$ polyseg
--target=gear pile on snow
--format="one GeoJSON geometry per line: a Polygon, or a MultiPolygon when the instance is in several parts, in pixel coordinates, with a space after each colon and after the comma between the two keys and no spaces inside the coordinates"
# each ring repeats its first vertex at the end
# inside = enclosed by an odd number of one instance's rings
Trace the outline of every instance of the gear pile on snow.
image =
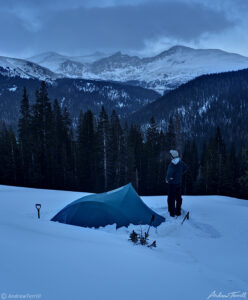
{"type": "Polygon", "coordinates": [[[136,233],[134,230],[130,233],[129,238],[129,240],[135,244],[139,244],[144,246],[145,245],[150,248],[154,248],[157,247],[156,242],[157,241],[154,241],[150,244],[148,244],[149,236],[148,232],[145,232],[143,236],[142,229],[140,234],[136,233]]]}
{"type": "Polygon", "coordinates": [[[134,244],[138,243],[138,234],[133,230],[130,235],[129,237],[129,241],[130,240],[134,243],[136,243],[134,244]]]}

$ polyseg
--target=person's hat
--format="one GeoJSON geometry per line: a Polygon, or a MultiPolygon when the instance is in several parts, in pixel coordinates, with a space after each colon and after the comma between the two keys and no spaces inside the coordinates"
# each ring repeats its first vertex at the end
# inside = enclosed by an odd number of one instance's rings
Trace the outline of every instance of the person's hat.
{"type": "Polygon", "coordinates": [[[170,153],[173,158],[175,158],[179,157],[179,154],[177,150],[170,150],[170,153]]]}

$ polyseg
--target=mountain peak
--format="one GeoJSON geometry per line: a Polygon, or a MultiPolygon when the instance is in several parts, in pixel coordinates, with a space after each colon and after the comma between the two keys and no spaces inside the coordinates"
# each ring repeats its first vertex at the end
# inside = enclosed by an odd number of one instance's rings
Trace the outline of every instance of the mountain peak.
{"type": "Polygon", "coordinates": [[[122,57],[123,55],[121,51],[117,51],[117,52],[110,56],[115,57],[122,57]]]}
{"type": "Polygon", "coordinates": [[[30,57],[26,59],[28,60],[39,63],[43,61],[44,60],[57,58],[61,57],[65,57],[64,56],[56,52],[50,51],[48,52],[44,52],[37,55],[35,55],[31,57],[30,57]]]}
{"type": "Polygon", "coordinates": [[[180,45],[176,45],[174,46],[173,46],[166,50],[162,52],[156,56],[155,57],[159,58],[167,56],[172,54],[177,53],[187,52],[194,51],[195,49],[185,46],[180,45]]]}
{"type": "Polygon", "coordinates": [[[171,47],[166,51],[179,51],[184,50],[182,51],[187,50],[195,50],[193,48],[182,45],[176,45],[171,47]]]}

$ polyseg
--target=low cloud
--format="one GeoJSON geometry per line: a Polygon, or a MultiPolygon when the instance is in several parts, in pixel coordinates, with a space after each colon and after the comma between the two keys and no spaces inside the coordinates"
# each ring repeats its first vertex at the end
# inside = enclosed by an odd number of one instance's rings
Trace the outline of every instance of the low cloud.
{"type": "Polygon", "coordinates": [[[84,2],[84,7],[80,7],[80,2],[76,0],[71,0],[71,6],[66,5],[70,2],[52,1],[44,1],[35,6],[33,1],[22,1],[22,7],[18,1],[11,0],[7,5],[1,7],[0,16],[0,31],[1,41],[0,52],[17,56],[35,54],[46,51],[55,51],[67,54],[78,54],[97,51],[114,52],[120,50],[124,52],[145,52],[153,42],[159,45],[165,45],[171,41],[179,41],[184,44],[197,43],[203,35],[219,34],[228,30],[234,26],[234,22],[227,18],[223,11],[213,9],[200,2],[159,1],[155,2],[141,0],[134,5],[123,5],[124,1],[118,2],[122,5],[113,0],[102,1],[101,7],[94,5],[94,1],[84,2]]]}

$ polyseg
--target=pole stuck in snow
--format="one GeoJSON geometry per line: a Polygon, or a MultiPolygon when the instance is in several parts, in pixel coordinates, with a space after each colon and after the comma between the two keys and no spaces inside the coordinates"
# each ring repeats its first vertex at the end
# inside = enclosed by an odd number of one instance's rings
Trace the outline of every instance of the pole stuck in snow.
{"type": "Polygon", "coordinates": [[[40,219],[40,212],[41,204],[36,204],[35,206],[37,210],[38,214],[38,219],[40,219]]]}
{"type": "Polygon", "coordinates": [[[153,214],[148,228],[146,235],[147,234],[148,236],[150,228],[153,222],[154,222],[155,217],[153,214]]]}
{"type": "Polygon", "coordinates": [[[183,224],[186,219],[189,220],[189,211],[188,211],[183,220],[181,224],[182,226],[183,224]]]}

